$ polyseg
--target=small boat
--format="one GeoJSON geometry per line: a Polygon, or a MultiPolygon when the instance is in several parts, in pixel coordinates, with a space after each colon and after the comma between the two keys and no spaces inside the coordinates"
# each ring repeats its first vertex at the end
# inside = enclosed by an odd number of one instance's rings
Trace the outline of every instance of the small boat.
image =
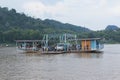
{"type": "Polygon", "coordinates": [[[41,44],[40,45],[41,40],[16,40],[16,47],[18,52],[36,52],[40,50],[41,44]]]}

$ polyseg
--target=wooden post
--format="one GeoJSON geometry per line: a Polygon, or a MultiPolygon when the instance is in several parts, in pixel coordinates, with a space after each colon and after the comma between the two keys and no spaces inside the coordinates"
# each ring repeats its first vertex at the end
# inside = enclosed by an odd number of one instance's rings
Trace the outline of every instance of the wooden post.
{"type": "Polygon", "coordinates": [[[86,39],[85,41],[85,51],[86,49],[86,39]]]}

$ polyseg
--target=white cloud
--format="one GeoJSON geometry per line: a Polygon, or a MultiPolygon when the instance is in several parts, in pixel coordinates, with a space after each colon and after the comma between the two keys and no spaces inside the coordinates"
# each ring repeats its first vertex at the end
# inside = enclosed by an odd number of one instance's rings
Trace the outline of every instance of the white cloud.
{"type": "Polygon", "coordinates": [[[47,5],[47,6],[41,2],[39,1],[31,1],[29,2],[28,2],[23,5],[23,10],[24,8],[25,13],[27,13],[33,16],[43,18],[43,19],[47,18],[51,18],[57,15],[60,15],[59,10],[63,10],[64,7],[63,6],[61,2],[59,2],[55,5],[51,6],[53,5],[47,5]]]}
{"type": "Polygon", "coordinates": [[[112,12],[113,15],[120,16],[120,5],[118,6],[114,6],[116,7],[111,8],[112,12]]]}

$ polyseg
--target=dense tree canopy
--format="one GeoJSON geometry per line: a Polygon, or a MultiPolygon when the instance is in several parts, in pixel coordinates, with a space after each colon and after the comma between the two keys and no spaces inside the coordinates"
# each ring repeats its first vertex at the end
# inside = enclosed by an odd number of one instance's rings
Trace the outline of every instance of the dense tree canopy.
{"type": "Polygon", "coordinates": [[[92,31],[89,29],[84,27],[72,25],[72,24],[58,22],[58,21],[46,19],[46,20],[37,19],[27,16],[23,13],[16,13],[18,12],[14,9],[9,10],[7,7],[1,8],[0,6],[0,43],[4,43],[8,42],[10,43],[15,41],[13,40],[20,39],[42,39],[43,35],[44,34],[55,33],[59,34],[57,33],[70,33],[77,34],[79,38],[93,38],[98,37],[103,38],[106,43],[120,43],[120,29],[114,30],[106,30],[96,31],[92,31]]]}

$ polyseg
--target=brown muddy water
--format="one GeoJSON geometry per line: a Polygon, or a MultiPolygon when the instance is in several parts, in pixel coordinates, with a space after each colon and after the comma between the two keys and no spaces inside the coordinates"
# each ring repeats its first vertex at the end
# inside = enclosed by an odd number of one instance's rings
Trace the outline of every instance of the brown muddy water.
{"type": "Polygon", "coordinates": [[[0,48],[0,80],[120,80],[120,44],[116,44],[118,45],[105,45],[105,48],[102,50],[105,52],[101,53],[79,53],[61,54],[55,54],[57,55],[49,54],[40,54],[34,53],[36,54],[28,53],[18,53],[14,47],[0,48]]]}

